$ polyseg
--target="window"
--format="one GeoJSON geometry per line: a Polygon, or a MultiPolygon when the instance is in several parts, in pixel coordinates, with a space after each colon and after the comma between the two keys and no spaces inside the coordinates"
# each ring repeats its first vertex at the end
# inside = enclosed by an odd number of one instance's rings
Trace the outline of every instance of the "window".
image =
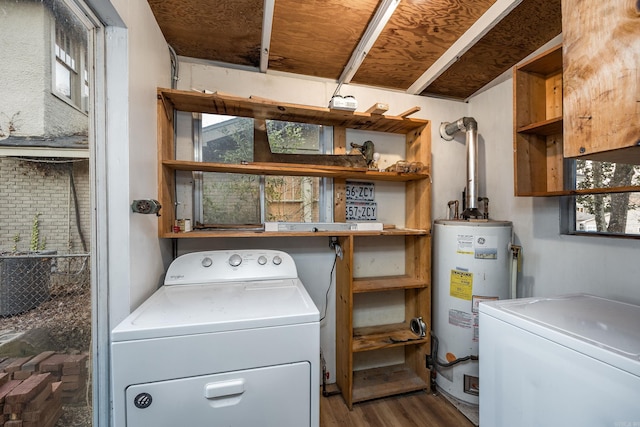
{"type": "MultiPolygon", "coordinates": [[[[327,207],[331,204],[325,202],[326,188],[329,184],[326,179],[314,177],[266,176],[204,172],[196,174],[196,207],[198,202],[202,205],[196,208],[196,222],[208,226],[256,227],[266,221],[308,222],[331,221],[327,207]]],[[[196,149],[197,160],[216,163],[232,163],[251,162],[253,158],[254,119],[204,114],[198,129],[200,133],[196,149]]],[[[330,128],[317,125],[267,120],[267,132],[272,153],[327,153],[325,147],[332,147],[330,128]]]]}
{"type": "Polygon", "coordinates": [[[89,84],[89,74],[87,68],[87,40],[86,31],[81,27],[74,25],[75,21],[70,18],[65,11],[56,10],[55,43],[55,68],[53,72],[54,84],[54,93],[66,100],[84,112],[88,112],[89,84]]]}
{"type": "MultiPolygon", "coordinates": [[[[17,348],[30,347],[29,354],[52,366],[51,380],[60,384],[58,397],[28,396],[11,410],[12,424],[92,426],[93,402],[97,402],[96,417],[106,418],[108,407],[108,362],[108,328],[102,322],[109,312],[107,301],[98,301],[98,286],[105,294],[107,281],[96,282],[95,277],[107,270],[91,252],[92,238],[102,234],[96,232],[94,219],[102,216],[92,212],[92,202],[103,195],[95,190],[99,182],[93,175],[97,159],[70,158],[54,147],[46,156],[0,155],[0,277],[0,330],[20,332],[13,343],[17,348]],[[27,343],[33,336],[43,337],[35,347],[27,343]],[[62,367],[73,366],[73,372],[63,372],[62,367]]],[[[72,108],[60,99],[73,93],[73,76],[89,58],[98,60],[86,46],[96,46],[103,33],[98,21],[81,1],[48,0],[42,1],[3,1],[0,17],[0,38],[7,52],[23,52],[5,59],[0,93],[0,120],[11,119],[18,144],[24,139],[33,141],[84,140],[86,145],[94,144],[98,118],[72,108]],[[76,51],[65,42],[56,50],[56,30],[77,40],[76,51]],[[56,88],[56,64],[60,64],[60,94],[56,88]],[[22,120],[14,120],[20,111],[30,113],[22,120]],[[33,51],[25,52],[25,46],[38,46],[33,51]],[[75,56],[84,49],[83,56],[75,56]]],[[[86,72],[87,97],[102,88],[94,83],[95,76],[86,72]]],[[[36,367],[34,372],[27,372],[19,378],[14,375],[15,385],[42,371],[36,367]]],[[[9,417],[0,414],[0,424],[5,425],[9,417]]],[[[90,67],[99,73],[105,67],[90,67]]]]}
{"type": "Polygon", "coordinates": [[[574,233],[635,236],[640,236],[640,192],[633,192],[633,186],[640,186],[640,165],[587,160],[576,160],[572,162],[575,170],[574,177],[574,188],[578,190],[594,190],[594,194],[580,194],[571,197],[565,215],[569,215],[567,222],[568,227],[567,232],[574,233]]]}

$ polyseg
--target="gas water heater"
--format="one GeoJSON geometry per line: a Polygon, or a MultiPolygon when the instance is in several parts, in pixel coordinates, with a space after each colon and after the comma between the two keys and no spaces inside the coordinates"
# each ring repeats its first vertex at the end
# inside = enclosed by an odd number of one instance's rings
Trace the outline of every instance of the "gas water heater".
{"type": "Polygon", "coordinates": [[[432,354],[431,360],[436,370],[436,383],[441,390],[457,399],[475,405],[479,403],[480,384],[478,355],[479,329],[479,304],[484,301],[506,299],[511,296],[512,262],[511,250],[512,222],[489,220],[488,197],[478,197],[478,147],[477,122],[472,117],[464,117],[453,123],[441,123],[440,134],[443,139],[450,141],[455,133],[464,130],[466,138],[467,181],[462,215],[458,216],[458,201],[449,202],[449,209],[455,203],[455,214],[452,219],[434,221],[433,244],[432,354]],[[478,201],[484,201],[484,214],[477,207],[478,201]]]}
{"type": "Polygon", "coordinates": [[[485,301],[510,298],[510,274],[511,258],[510,247],[512,231],[512,223],[507,221],[493,221],[435,220],[433,235],[433,300],[432,353],[437,370],[436,381],[438,387],[446,393],[467,403],[478,404],[480,386],[478,356],[479,318],[478,303],[485,301]]]}

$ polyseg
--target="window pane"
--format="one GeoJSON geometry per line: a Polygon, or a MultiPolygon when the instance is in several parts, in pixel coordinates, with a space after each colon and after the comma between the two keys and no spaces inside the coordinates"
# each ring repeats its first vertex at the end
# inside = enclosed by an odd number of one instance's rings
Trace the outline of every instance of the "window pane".
{"type": "Polygon", "coordinates": [[[65,8],[53,7],[52,11],[55,16],[56,29],[55,34],[55,52],[57,60],[54,79],[56,92],[70,100],[72,104],[86,112],[89,110],[84,97],[84,91],[85,79],[79,73],[86,64],[88,48],[88,41],[87,34],[81,21],[65,8]]]}
{"type": "MultiPolygon", "coordinates": [[[[321,179],[313,177],[290,177],[242,175],[214,173],[202,173],[202,190],[203,222],[206,224],[253,225],[268,221],[316,222],[320,220],[320,209],[319,202],[321,179]]],[[[202,162],[231,163],[251,162],[253,158],[254,119],[213,115],[202,115],[202,162]]],[[[276,121],[267,121],[267,130],[271,151],[275,153],[320,153],[322,149],[322,126],[276,121]]]]}
{"type": "Polygon", "coordinates": [[[215,173],[203,173],[203,200],[204,224],[221,224],[238,225],[243,224],[248,225],[261,223],[260,208],[260,185],[258,176],[250,175],[215,173]]]}
{"type": "Polygon", "coordinates": [[[56,91],[60,94],[65,96],[70,99],[71,97],[71,74],[69,69],[62,64],[56,60],[56,71],[55,75],[56,83],[56,91]]]}
{"type": "MultiPolygon", "coordinates": [[[[92,30],[85,26],[85,17],[75,15],[82,2],[17,0],[0,1],[0,42],[7,52],[19,53],[3,58],[0,86],[0,130],[17,127],[16,133],[2,135],[2,144],[24,150],[19,156],[3,154],[0,158],[0,303],[0,334],[13,339],[0,345],[0,371],[10,362],[42,362],[39,368],[26,370],[27,363],[16,373],[1,376],[0,383],[12,382],[11,388],[0,387],[0,425],[75,426],[90,427],[92,423],[93,374],[100,370],[93,367],[92,338],[92,296],[91,247],[93,214],[91,208],[96,180],[92,178],[93,152],[89,148],[93,141],[90,124],[94,119],[69,105],[73,93],[73,72],[65,65],[67,45],[55,42],[57,33],[71,34],[76,40],[84,40],[85,50],[92,30]],[[58,393],[46,395],[31,387],[28,382],[43,371],[52,371],[47,382],[54,381],[59,385],[58,393]],[[3,401],[4,395],[22,380],[23,393],[11,408],[3,401]],[[47,150],[40,153],[30,149],[38,145],[37,141],[46,141],[47,150]],[[70,146],[85,153],[73,158],[66,157],[70,146]],[[25,51],[25,46],[34,46],[31,50],[25,51]]],[[[86,86],[93,85],[93,76],[86,74],[86,86]]]]}
{"type": "Polygon", "coordinates": [[[314,177],[266,177],[266,183],[267,221],[308,222],[319,222],[319,198],[320,178],[314,177]]]}
{"type": "MultiPolygon", "coordinates": [[[[266,221],[307,222],[319,222],[319,198],[320,178],[314,177],[279,177],[267,176],[265,186],[265,198],[267,206],[266,221]]],[[[275,153],[308,153],[320,154],[322,126],[305,124],[267,120],[267,130],[271,151],[275,153]]]]}
{"type": "Polygon", "coordinates": [[[585,232],[599,232],[619,234],[640,234],[640,193],[616,193],[612,194],[599,194],[579,196],[576,205],[576,231],[585,232]]]}
{"type": "MultiPolygon", "coordinates": [[[[588,232],[622,234],[640,234],[640,193],[607,193],[601,194],[580,195],[575,197],[576,221],[575,230],[579,232],[588,232]]],[[[576,160],[576,189],[616,188],[640,185],[640,166],[627,164],[584,160],[576,160]]]]}
{"type": "MultiPolygon", "coordinates": [[[[208,224],[261,224],[260,207],[260,184],[258,176],[237,174],[211,173],[203,173],[202,177],[203,189],[203,223],[208,224]]],[[[253,160],[253,119],[237,117],[207,115],[203,120],[203,128],[202,161],[218,163],[239,163],[253,160]]]]}

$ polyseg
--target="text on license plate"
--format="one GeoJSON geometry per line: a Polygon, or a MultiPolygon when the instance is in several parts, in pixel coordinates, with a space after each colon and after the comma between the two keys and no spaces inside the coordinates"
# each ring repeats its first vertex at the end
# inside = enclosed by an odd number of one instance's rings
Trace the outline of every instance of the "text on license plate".
{"type": "Polygon", "coordinates": [[[346,221],[373,221],[377,220],[377,202],[352,202],[346,204],[346,221]]]}
{"type": "Polygon", "coordinates": [[[375,201],[375,187],[374,183],[362,182],[357,182],[347,181],[346,186],[346,199],[356,201],[375,201]]]}

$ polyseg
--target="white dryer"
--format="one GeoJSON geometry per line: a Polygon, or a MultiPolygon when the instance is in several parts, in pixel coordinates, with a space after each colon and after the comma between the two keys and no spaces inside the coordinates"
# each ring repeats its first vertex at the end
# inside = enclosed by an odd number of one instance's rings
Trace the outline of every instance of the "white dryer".
{"type": "Polygon", "coordinates": [[[119,427],[177,426],[202,427],[254,427],[317,427],[319,423],[319,394],[320,380],[319,357],[319,312],[298,277],[294,261],[287,253],[271,250],[239,250],[188,253],[174,260],[167,272],[164,285],[114,329],[111,334],[113,425],[119,427]]]}

